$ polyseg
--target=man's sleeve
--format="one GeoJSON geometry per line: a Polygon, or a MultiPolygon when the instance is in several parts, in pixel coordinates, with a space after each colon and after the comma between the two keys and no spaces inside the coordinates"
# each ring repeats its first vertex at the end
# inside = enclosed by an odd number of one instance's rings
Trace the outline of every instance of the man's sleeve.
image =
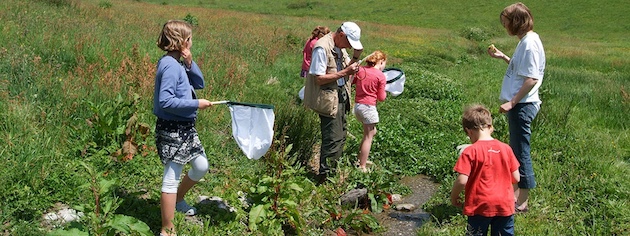
{"type": "Polygon", "coordinates": [[[327,66],[325,50],[321,47],[316,47],[313,51],[311,61],[311,63],[309,71],[310,74],[319,75],[325,75],[327,66]]]}

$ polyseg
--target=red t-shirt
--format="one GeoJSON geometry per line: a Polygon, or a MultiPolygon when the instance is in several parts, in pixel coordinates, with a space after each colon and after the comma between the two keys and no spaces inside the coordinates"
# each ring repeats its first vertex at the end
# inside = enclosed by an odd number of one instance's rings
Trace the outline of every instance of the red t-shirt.
{"type": "Polygon", "coordinates": [[[386,97],[385,84],[386,86],[386,77],[383,72],[374,67],[364,66],[366,67],[361,66],[354,78],[352,83],[356,84],[355,103],[357,103],[376,106],[377,101],[384,101],[386,97]]]}
{"type": "Polygon", "coordinates": [[[310,67],[312,55],[312,51],[315,44],[318,40],[318,38],[317,37],[313,37],[306,42],[303,51],[303,57],[302,70],[304,70],[308,71],[310,67]]]}
{"type": "Polygon", "coordinates": [[[464,215],[471,216],[479,215],[487,217],[502,216],[509,216],[515,213],[515,205],[514,192],[512,182],[512,173],[518,169],[519,164],[510,146],[497,140],[479,140],[464,150],[455,164],[454,170],[469,177],[465,189],[465,198],[463,211],[464,215]]]}

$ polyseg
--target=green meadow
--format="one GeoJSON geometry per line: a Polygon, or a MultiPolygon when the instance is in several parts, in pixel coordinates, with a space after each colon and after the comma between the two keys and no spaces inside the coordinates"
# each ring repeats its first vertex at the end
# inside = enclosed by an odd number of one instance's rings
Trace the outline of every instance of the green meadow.
{"type": "MultiPolygon", "coordinates": [[[[466,219],[458,208],[451,206],[448,198],[454,177],[452,168],[458,156],[454,146],[468,142],[459,122],[463,106],[481,102],[493,111],[496,139],[508,142],[507,118],[498,112],[500,84],[507,64],[489,57],[484,50],[492,43],[510,56],[519,40],[508,35],[499,23],[499,13],[511,1],[330,1],[279,1],[37,0],[2,0],[0,6],[0,152],[5,165],[0,171],[0,235],[156,235],[160,228],[160,190],[163,171],[154,143],[152,104],[155,63],[164,53],[155,46],[160,27],[169,19],[184,19],[194,24],[192,54],[204,73],[206,88],[197,92],[199,98],[275,105],[275,143],[263,159],[247,160],[232,137],[230,109],[222,104],[199,112],[197,128],[210,162],[211,172],[185,197],[193,203],[200,195],[221,197],[235,209],[230,211],[211,205],[199,205],[201,214],[190,220],[176,213],[177,235],[321,235],[339,228],[362,235],[382,235],[387,230],[371,215],[389,206],[385,197],[389,193],[409,194],[409,189],[397,183],[402,176],[428,175],[441,187],[423,207],[432,217],[417,230],[416,235],[464,235],[466,219]],[[377,49],[389,55],[388,66],[403,69],[407,79],[404,92],[379,104],[381,119],[370,157],[377,165],[368,175],[353,168],[362,132],[360,123],[351,115],[348,120],[349,135],[338,173],[327,183],[316,187],[309,177],[312,159],[320,138],[318,116],[303,107],[296,93],[304,84],[299,76],[303,44],[316,25],[327,25],[334,31],[343,21],[352,20],[361,25],[364,56],[377,49]],[[62,204],[85,213],[79,221],[66,225],[44,223],[42,215],[59,209],[62,204]],[[359,210],[339,205],[338,196],[359,186],[368,188],[370,205],[359,210]]],[[[536,32],[541,35],[547,56],[547,67],[541,91],[542,107],[532,126],[532,154],[538,185],[531,193],[529,213],[516,215],[516,233],[520,235],[630,235],[630,41],[630,17],[626,0],[592,1],[534,1],[524,2],[533,11],[536,32]]]]}

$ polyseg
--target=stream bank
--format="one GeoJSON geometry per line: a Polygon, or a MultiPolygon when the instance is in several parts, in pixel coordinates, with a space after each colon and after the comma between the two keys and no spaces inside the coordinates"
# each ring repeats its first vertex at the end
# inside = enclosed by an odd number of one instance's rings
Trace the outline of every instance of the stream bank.
{"type": "Polygon", "coordinates": [[[435,183],[430,177],[423,175],[412,176],[404,177],[400,182],[410,188],[412,193],[402,197],[401,201],[393,204],[412,204],[417,207],[411,211],[397,211],[393,207],[375,215],[382,227],[386,228],[386,231],[377,235],[392,236],[415,236],[417,229],[430,219],[430,214],[424,211],[422,207],[433,195],[438,190],[439,184],[435,183]]]}

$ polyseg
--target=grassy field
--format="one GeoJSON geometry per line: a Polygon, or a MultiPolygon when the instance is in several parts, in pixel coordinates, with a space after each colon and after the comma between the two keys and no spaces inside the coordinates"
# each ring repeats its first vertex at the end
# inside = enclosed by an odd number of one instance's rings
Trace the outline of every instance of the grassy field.
{"type": "MultiPolygon", "coordinates": [[[[262,161],[250,161],[241,153],[231,136],[229,109],[222,105],[200,112],[197,127],[211,164],[211,171],[186,199],[191,202],[199,195],[220,196],[234,206],[237,212],[226,212],[215,207],[204,207],[196,222],[177,214],[176,223],[180,235],[277,235],[288,234],[319,235],[339,227],[377,234],[384,232],[366,213],[338,206],[337,196],[359,185],[368,186],[375,202],[382,202],[382,193],[405,192],[395,181],[402,175],[428,174],[443,186],[424,208],[434,217],[417,231],[418,235],[464,235],[465,219],[460,210],[447,204],[453,176],[452,167],[457,157],[453,146],[467,142],[458,122],[464,105],[479,102],[493,109],[497,139],[508,141],[506,118],[498,112],[498,96],[505,64],[483,54],[490,42],[511,55],[518,39],[507,36],[498,21],[498,13],[511,2],[461,1],[388,1],[345,2],[331,1],[209,1],[44,0],[0,1],[0,18],[3,22],[0,38],[0,154],[7,164],[0,173],[0,235],[46,235],[55,227],[42,224],[41,216],[63,203],[86,213],[82,221],[62,229],[99,235],[128,229],[114,227],[123,224],[149,228],[135,233],[157,234],[160,226],[159,199],[162,170],[153,141],[152,89],[156,62],[163,53],[154,44],[162,24],[169,19],[187,19],[195,24],[193,54],[205,75],[207,88],[196,93],[206,99],[273,104],[276,108],[276,144],[262,161]],[[370,175],[363,175],[352,168],[360,140],[349,138],[340,171],[331,183],[315,187],[308,178],[308,163],[319,136],[317,115],[304,109],[296,95],[303,82],[298,76],[303,43],[315,25],[327,25],[333,30],[344,20],[356,20],[362,28],[365,51],[382,50],[390,56],[390,66],[404,69],[407,79],[404,93],[379,105],[381,118],[371,157],[378,166],[370,175]],[[243,192],[251,198],[250,207],[238,201],[243,192]]],[[[627,180],[630,173],[630,92],[630,27],[626,1],[539,1],[525,2],[532,10],[547,53],[547,69],[541,93],[544,104],[533,125],[532,153],[539,186],[533,190],[529,213],[516,216],[516,233],[523,235],[630,235],[630,185],[627,180]]],[[[360,123],[349,117],[350,134],[361,136],[360,123]]]]}

